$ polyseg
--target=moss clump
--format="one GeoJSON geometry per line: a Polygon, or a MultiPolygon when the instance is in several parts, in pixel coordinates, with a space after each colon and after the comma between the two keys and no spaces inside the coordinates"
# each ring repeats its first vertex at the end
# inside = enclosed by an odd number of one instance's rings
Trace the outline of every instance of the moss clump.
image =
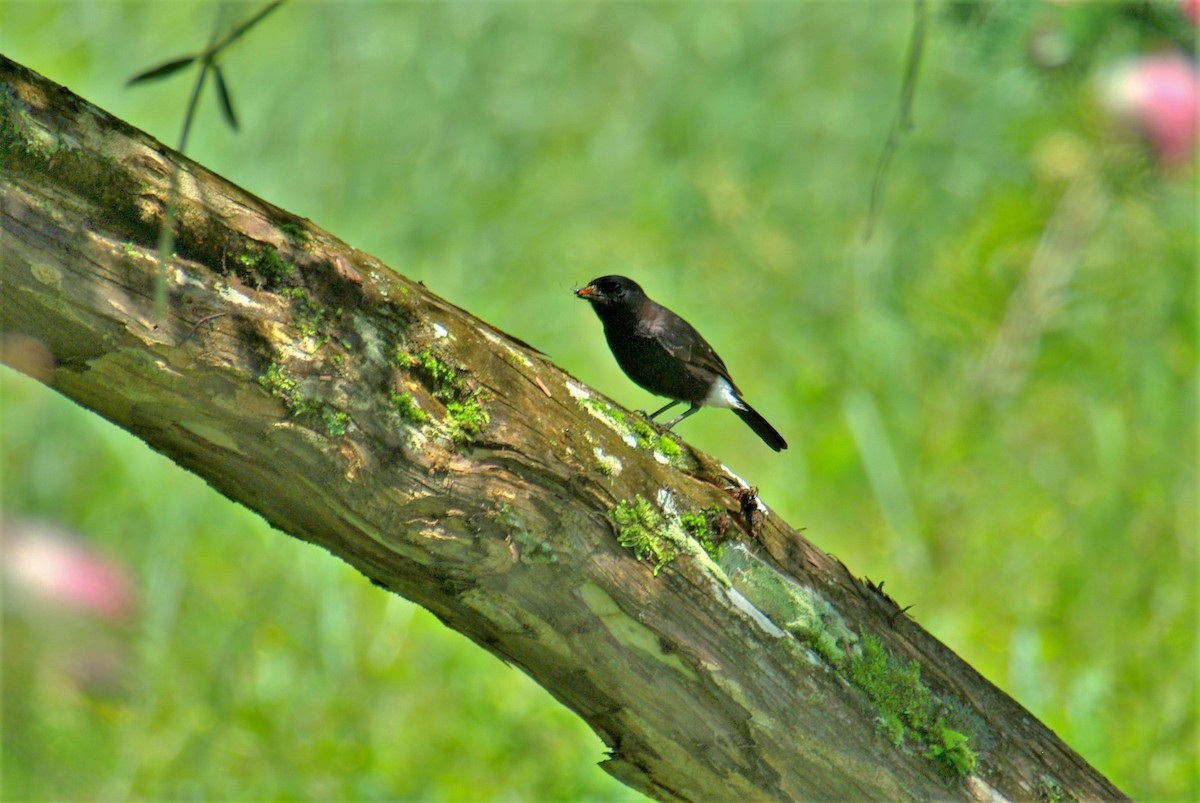
{"type": "Polygon", "coordinates": [[[792,635],[818,658],[835,670],[844,670],[859,640],[857,635],[827,600],[815,590],[797,582],[758,560],[751,558],[746,550],[733,549],[724,551],[720,562],[734,587],[773,622],[792,635]]]}
{"type": "Polygon", "coordinates": [[[656,444],[658,439],[655,432],[651,426],[645,421],[635,417],[629,424],[629,428],[637,443],[638,448],[643,449],[650,449],[656,444]]]}
{"type": "Polygon", "coordinates": [[[964,775],[974,770],[976,765],[976,756],[969,746],[969,736],[946,727],[941,727],[935,734],[936,740],[931,742],[926,753],[926,757],[938,762],[956,775],[964,775]]]}
{"type": "Polygon", "coordinates": [[[295,266],[286,262],[281,258],[277,249],[271,246],[263,246],[238,255],[235,259],[235,273],[250,285],[260,289],[276,290],[295,275],[295,266]]]}
{"type": "Polygon", "coordinates": [[[622,472],[623,468],[622,462],[614,456],[608,454],[601,448],[597,446],[592,450],[596,461],[596,469],[599,474],[605,477],[610,477],[618,475],[622,472]]]}
{"type": "Polygon", "coordinates": [[[578,398],[578,405],[606,421],[628,442],[642,450],[655,451],[672,463],[683,454],[677,443],[667,434],[659,434],[649,422],[639,417],[628,416],[599,399],[587,398],[578,398]]]}
{"type": "Polygon", "coordinates": [[[483,393],[479,390],[470,388],[460,375],[461,371],[427,346],[415,354],[399,347],[395,350],[394,361],[396,365],[413,373],[429,390],[432,396],[446,405],[445,428],[451,440],[460,444],[470,443],[481,433],[490,422],[490,416],[484,403],[483,393]]]}
{"type": "Polygon", "coordinates": [[[304,229],[298,224],[291,221],[280,224],[279,229],[291,242],[303,242],[306,238],[304,229]]]}
{"type": "Polygon", "coordinates": [[[333,319],[342,313],[340,309],[331,312],[325,307],[313,301],[307,291],[298,287],[289,287],[280,291],[280,295],[291,299],[293,313],[292,320],[298,334],[303,338],[315,340],[319,346],[328,342],[333,319]]]}
{"type": "Polygon", "coordinates": [[[589,397],[577,398],[577,403],[584,409],[616,425],[623,432],[628,428],[625,421],[625,416],[620,412],[601,400],[589,397]]]}
{"type": "Polygon", "coordinates": [[[47,128],[33,115],[30,107],[18,94],[14,87],[7,84],[0,88],[0,154],[8,157],[0,161],[6,162],[21,159],[40,164],[56,162],[61,166],[65,158],[73,158],[78,148],[58,134],[47,128]]]}
{"type": "Polygon", "coordinates": [[[277,363],[271,363],[263,374],[258,377],[258,382],[274,395],[289,403],[290,408],[297,386],[296,381],[277,363]]]}
{"type": "Polygon", "coordinates": [[[976,764],[976,757],[969,745],[969,736],[953,728],[946,721],[947,707],[935,697],[921,679],[919,665],[915,660],[903,665],[887,651],[876,636],[867,635],[862,638],[861,652],[851,658],[847,672],[849,679],[866,694],[879,714],[884,730],[894,745],[899,747],[911,741],[926,746],[924,755],[953,775],[962,775],[972,771],[976,764]]]}
{"type": "Polygon", "coordinates": [[[653,574],[655,575],[669,562],[675,557],[675,549],[664,536],[667,526],[662,514],[639,494],[632,505],[626,502],[620,502],[611,514],[618,527],[618,542],[623,546],[632,550],[636,558],[640,560],[650,557],[653,561],[653,574]]]}
{"type": "Polygon", "coordinates": [[[865,692],[880,714],[884,728],[894,745],[899,746],[903,743],[907,726],[924,721],[929,714],[930,702],[929,692],[921,682],[919,666],[914,660],[903,667],[885,650],[878,638],[868,635],[862,641],[861,653],[851,659],[848,675],[852,682],[865,692]]]}
{"type": "MultiPolygon", "coordinates": [[[[787,622],[787,629],[799,638],[810,649],[829,665],[836,667],[844,664],[846,655],[843,643],[835,633],[821,627],[807,627],[808,620],[787,622]]],[[[824,621],[831,609],[826,601],[820,600],[814,604],[813,611],[816,621],[824,621]]]]}
{"type": "Polygon", "coordinates": [[[467,400],[460,402],[449,402],[446,406],[447,422],[452,440],[461,443],[466,443],[475,439],[483,430],[490,421],[490,416],[478,397],[478,392],[473,392],[467,400]]]}
{"type": "Polygon", "coordinates": [[[723,552],[723,545],[721,541],[722,529],[719,524],[727,516],[724,510],[719,504],[714,504],[699,511],[680,515],[680,523],[684,531],[694,539],[714,561],[719,560],[723,552]]]}
{"type": "Polygon", "coordinates": [[[332,437],[342,437],[346,432],[350,422],[350,416],[343,411],[338,410],[320,401],[318,414],[327,434],[332,437]]]}
{"type": "Polygon", "coordinates": [[[601,400],[592,398],[579,398],[578,402],[580,406],[610,423],[619,434],[634,441],[639,448],[648,448],[650,444],[649,436],[654,433],[642,422],[635,421],[632,425],[624,414],[601,400]],[[650,433],[639,435],[639,422],[643,433],[650,433]]]}
{"type": "Polygon", "coordinates": [[[665,434],[659,436],[656,447],[657,451],[669,459],[673,459],[681,456],[682,452],[678,444],[672,438],[665,434]]]}
{"type": "Polygon", "coordinates": [[[293,417],[319,422],[324,431],[331,437],[340,437],[346,433],[351,420],[348,414],[335,408],[327,403],[313,398],[305,397],[300,391],[297,381],[278,363],[271,363],[257,381],[274,396],[282,400],[293,417]]]}
{"type": "Polygon", "coordinates": [[[393,407],[405,421],[417,425],[422,425],[429,422],[429,416],[417,403],[410,393],[396,391],[392,391],[390,396],[393,407]]]}
{"type": "Polygon", "coordinates": [[[415,372],[430,389],[434,397],[444,402],[454,400],[464,389],[456,371],[444,360],[435,355],[430,348],[426,347],[415,355],[409,353],[400,347],[396,350],[396,364],[415,372]]]}
{"type": "MultiPolygon", "coordinates": [[[[5,163],[9,162],[18,152],[28,150],[26,124],[23,118],[28,114],[28,106],[20,98],[12,86],[6,84],[0,87],[0,154],[6,156],[5,163]]],[[[39,154],[39,161],[44,161],[44,157],[39,154]]]]}

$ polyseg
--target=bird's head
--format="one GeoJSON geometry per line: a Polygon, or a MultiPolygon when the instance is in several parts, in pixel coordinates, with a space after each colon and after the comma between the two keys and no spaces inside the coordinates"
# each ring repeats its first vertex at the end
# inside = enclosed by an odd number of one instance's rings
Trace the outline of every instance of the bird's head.
{"type": "Polygon", "coordinates": [[[637,308],[645,299],[645,295],[641,287],[630,279],[617,275],[610,275],[594,279],[585,286],[575,290],[575,295],[591,303],[597,310],[609,307],[626,307],[637,308]]]}

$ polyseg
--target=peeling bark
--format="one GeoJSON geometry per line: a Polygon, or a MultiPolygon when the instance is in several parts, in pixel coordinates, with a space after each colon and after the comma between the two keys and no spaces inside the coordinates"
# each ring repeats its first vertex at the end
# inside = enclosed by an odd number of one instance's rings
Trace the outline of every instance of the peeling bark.
{"type": "Polygon", "coordinates": [[[762,506],[752,490],[711,457],[641,423],[519,342],[310,224],[245,192],[31,71],[0,57],[0,320],[8,363],[20,363],[53,388],[121,426],[293,536],[324,547],[382,586],[420,604],[486,649],[519,667],[587,721],[611,749],[604,768],[631,787],[663,799],[1124,799],[1123,795],[1035,719],[907,617],[876,586],[861,581],[762,506]],[[177,256],[161,273],[155,248],[175,166],[180,168],[177,256]],[[887,695],[916,694],[924,713],[889,714],[887,695]],[[40,343],[52,359],[32,368],[21,344],[40,343]],[[155,308],[156,282],[165,281],[166,305],[155,308]],[[721,550],[700,548],[696,527],[721,550]]]}

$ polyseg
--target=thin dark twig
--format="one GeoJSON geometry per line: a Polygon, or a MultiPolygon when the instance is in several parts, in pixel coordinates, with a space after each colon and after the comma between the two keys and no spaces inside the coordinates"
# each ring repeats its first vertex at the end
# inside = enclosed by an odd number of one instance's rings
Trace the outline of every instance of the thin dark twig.
{"type": "Polygon", "coordinates": [[[232,31],[219,43],[211,49],[214,55],[231,45],[285,2],[287,0],[272,0],[257,13],[238,26],[232,31]]]}
{"type": "Polygon", "coordinates": [[[179,341],[178,346],[183,346],[198,330],[201,326],[208,322],[220,317],[226,316],[229,313],[223,312],[219,312],[208,315],[202,318],[194,324],[184,338],[179,341]]]}
{"type": "Polygon", "coordinates": [[[926,0],[914,0],[914,19],[905,72],[901,88],[900,102],[876,168],[871,190],[867,224],[863,235],[864,242],[870,239],[877,218],[884,180],[893,155],[898,148],[901,135],[912,130],[914,126],[912,114],[913,101],[925,39],[926,23],[926,0]]]}
{"type": "Polygon", "coordinates": [[[201,65],[186,109],[177,149],[180,153],[184,153],[190,131],[208,73],[212,62],[207,58],[201,59],[201,65]]]}

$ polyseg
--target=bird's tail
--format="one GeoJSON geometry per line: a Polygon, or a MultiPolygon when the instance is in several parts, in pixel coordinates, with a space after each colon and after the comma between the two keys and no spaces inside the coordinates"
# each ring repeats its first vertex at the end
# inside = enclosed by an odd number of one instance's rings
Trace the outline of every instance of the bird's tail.
{"type": "Polygon", "coordinates": [[[732,408],[735,413],[771,448],[777,452],[787,448],[787,443],[777,430],[764,418],[756,411],[742,400],[742,407],[732,408]]]}

